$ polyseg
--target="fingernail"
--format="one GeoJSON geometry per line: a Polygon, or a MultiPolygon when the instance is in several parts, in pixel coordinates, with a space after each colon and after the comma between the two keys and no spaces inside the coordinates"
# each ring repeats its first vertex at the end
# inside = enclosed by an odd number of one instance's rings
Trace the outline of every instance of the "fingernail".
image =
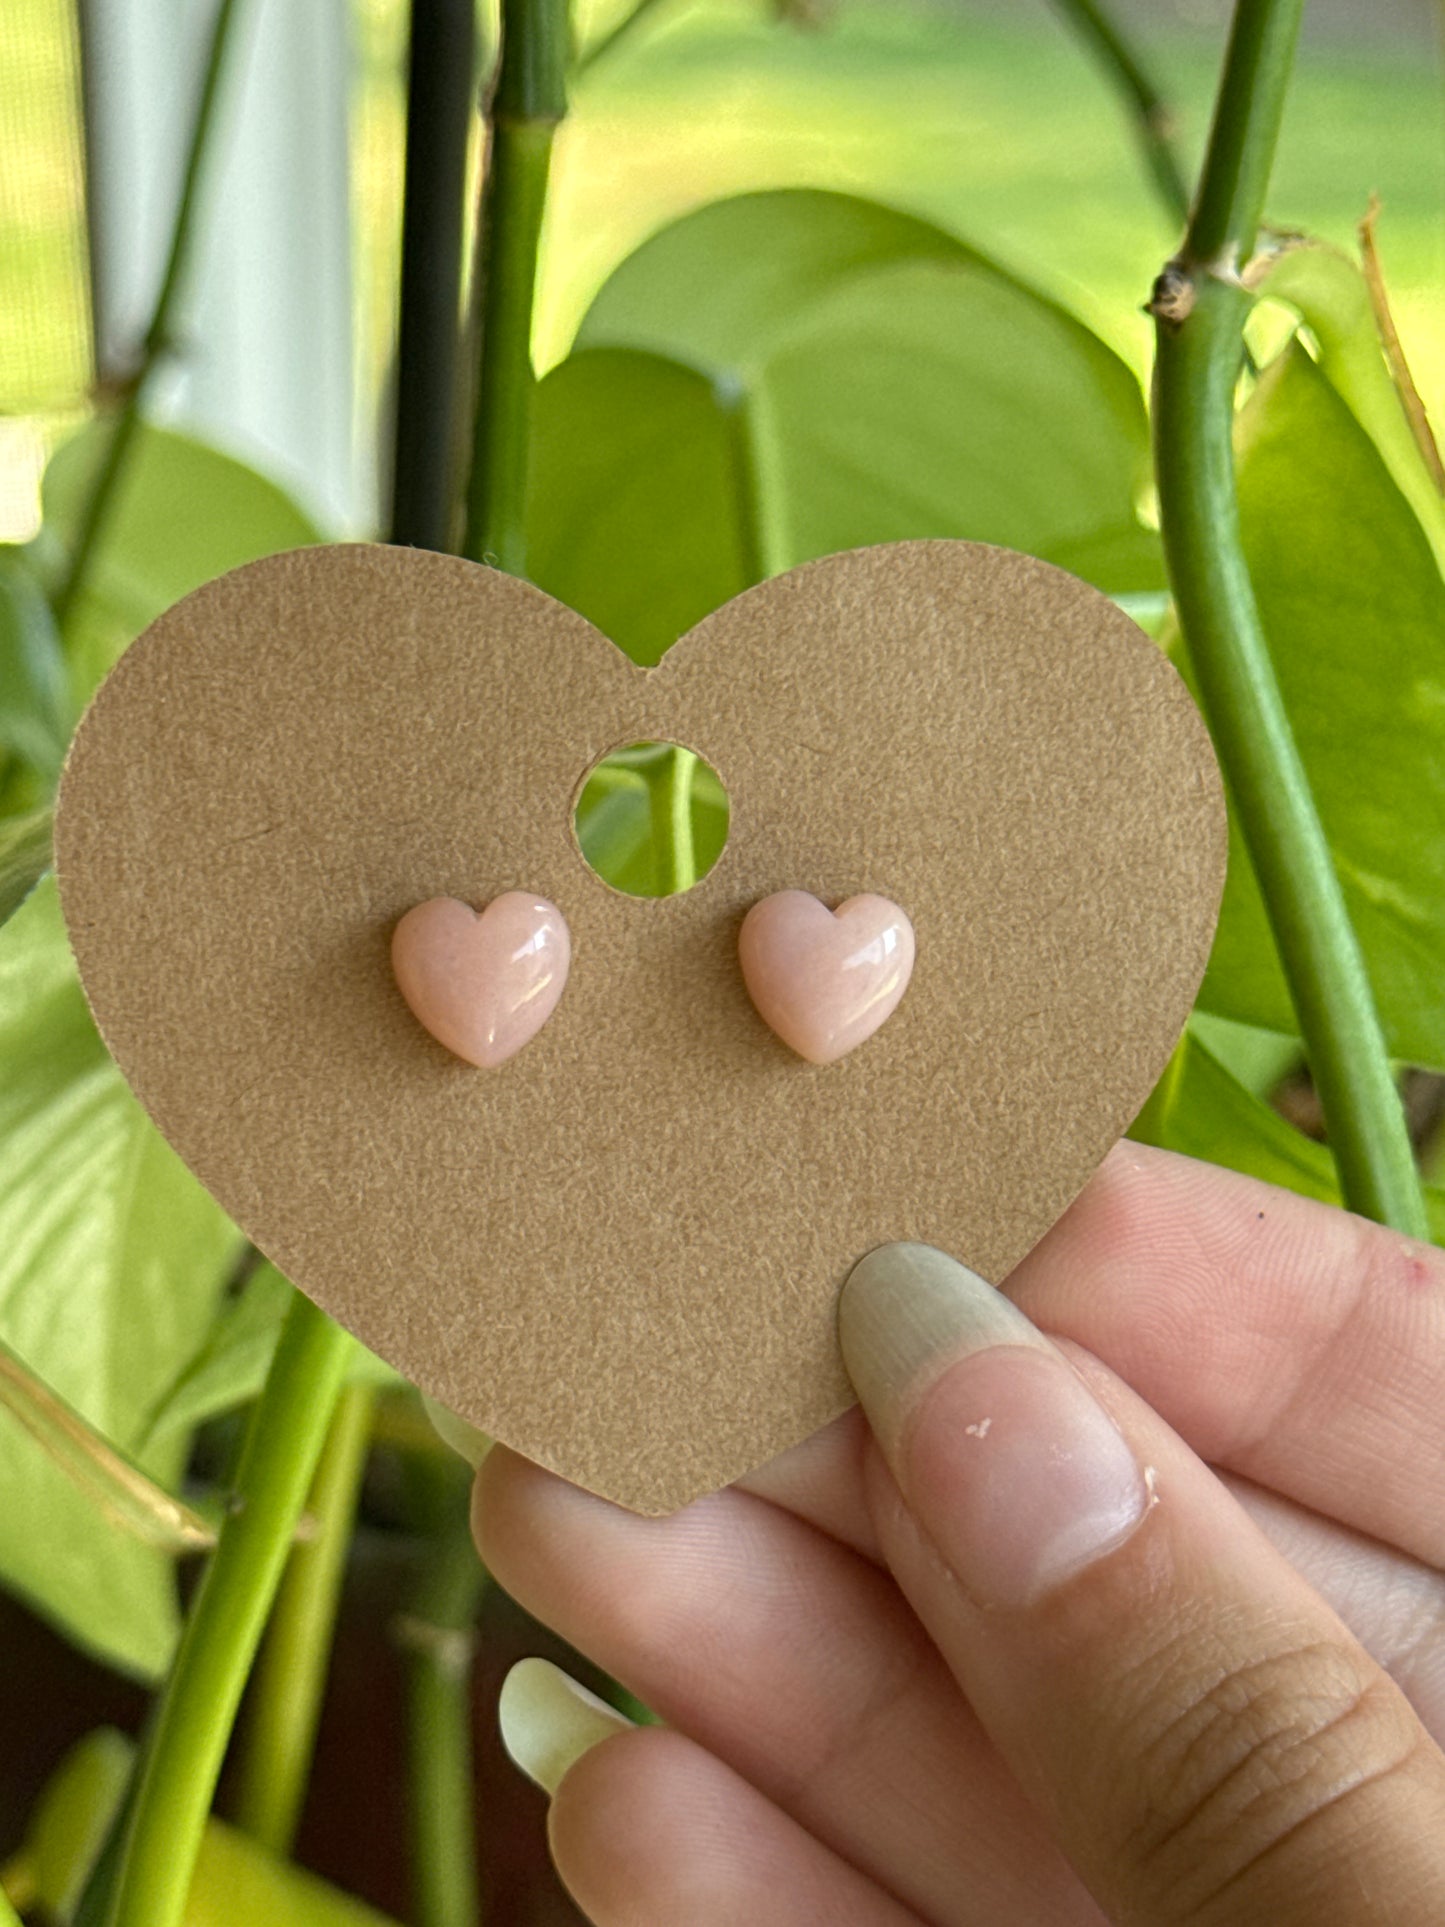
{"type": "Polygon", "coordinates": [[[1150,1490],[1129,1444],[1065,1358],[1001,1292],[942,1252],[919,1244],[893,1244],[870,1253],[851,1272],[840,1299],[839,1328],[844,1360],[862,1405],[910,1508],[968,1593],[981,1604],[1004,1608],[1032,1605],[1129,1538],[1149,1508],[1150,1490]]]}
{"type": "Polygon", "coordinates": [[[503,1743],[511,1760],[551,1797],[568,1771],[591,1748],[620,1731],[631,1729],[632,1723],[551,1662],[533,1656],[515,1663],[505,1678],[499,1698],[499,1722],[503,1743]]]}
{"type": "Polygon", "coordinates": [[[422,1392],[421,1404],[427,1418],[440,1439],[475,1470],[479,1469],[493,1442],[489,1437],[452,1410],[422,1392]]]}

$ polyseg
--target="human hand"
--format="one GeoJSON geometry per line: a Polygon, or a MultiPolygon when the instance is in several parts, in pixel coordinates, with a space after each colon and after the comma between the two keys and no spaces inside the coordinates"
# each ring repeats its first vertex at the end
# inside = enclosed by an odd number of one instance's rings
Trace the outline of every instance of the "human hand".
{"type": "Polygon", "coordinates": [[[905,1927],[1079,1927],[1088,1922],[1329,1924],[1445,1923],[1445,1258],[1345,1214],[1188,1160],[1124,1144],[1007,1284],[1007,1303],[946,1262],[876,1256],[848,1284],[840,1317],[844,1349],[873,1428],[856,1411],[740,1484],[661,1521],[634,1517],[497,1448],[479,1474],[474,1516],[482,1555],[503,1585],[668,1720],[582,1749],[608,1727],[575,1703],[555,1673],[509,1681],[508,1742],[555,1789],[549,1830],[561,1876],[597,1927],[905,1927]]]}

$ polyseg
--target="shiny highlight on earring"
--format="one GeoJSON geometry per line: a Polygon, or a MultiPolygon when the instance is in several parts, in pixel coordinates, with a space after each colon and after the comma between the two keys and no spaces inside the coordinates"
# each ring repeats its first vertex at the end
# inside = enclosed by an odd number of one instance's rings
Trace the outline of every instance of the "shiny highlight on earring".
{"type": "Polygon", "coordinates": [[[768,896],[750,909],[739,933],[739,959],[747,991],[764,1022],[796,1053],[815,1065],[835,1062],[870,1038],[896,1009],[908,985],[915,960],[915,934],[910,919],[900,907],[880,895],[860,894],[845,900],[834,912],[809,892],[789,890],[768,896]]]}
{"type": "Polygon", "coordinates": [[[570,966],[571,942],[566,920],[554,904],[529,892],[511,891],[497,897],[480,913],[456,898],[437,897],[414,906],[398,921],[391,942],[392,967],[400,992],[419,1023],[452,1054],[479,1068],[495,1068],[519,1052],[549,1020],[564,990],[570,966]]]}

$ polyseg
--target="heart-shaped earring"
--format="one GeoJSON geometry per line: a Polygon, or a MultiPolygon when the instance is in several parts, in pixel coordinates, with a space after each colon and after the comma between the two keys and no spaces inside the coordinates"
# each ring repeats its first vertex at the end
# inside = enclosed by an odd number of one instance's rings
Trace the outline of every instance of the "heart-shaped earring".
{"type": "Polygon", "coordinates": [[[890,900],[874,894],[854,895],[832,912],[817,897],[798,889],[769,895],[750,909],[739,932],[739,957],[745,985],[761,1017],[779,1037],[804,1059],[819,1065],[833,1063],[872,1036],[897,1007],[907,987],[915,958],[915,935],[908,915],[890,900]]]}
{"type": "Polygon", "coordinates": [[[495,1068],[520,1051],[550,1018],[563,992],[570,965],[570,934],[563,914],[549,901],[519,890],[496,897],[480,914],[457,898],[439,897],[418,904],[404,914],[392,934],[392,970],[405,1001],[424,1028],[453,1054],[480,1068],[495,1068]]]}

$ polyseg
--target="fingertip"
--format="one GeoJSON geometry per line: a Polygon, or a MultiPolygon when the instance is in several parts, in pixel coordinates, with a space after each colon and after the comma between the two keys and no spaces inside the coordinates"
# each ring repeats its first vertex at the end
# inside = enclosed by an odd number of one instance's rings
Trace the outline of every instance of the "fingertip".
{"type": "Polygon", "coordinates": [[[643,1728],[613,1734],[582,1754],[561,1779],[550,1804],[546,1828],[553,1861],[570,1894],[591,1917],[606,1920],[626,1916],[640,1892],[655,1893],[661,1885],[671,1889],[679,1873],[672,1863],[687,1852],[686,1843],[697,1822],[689,1810],[680,1830],[679,1802],[685,1811],[693,1805],[689,1785],[699,1749],[668,1728],[643,1728]]]}
{"type": "Polygon", "coordinates": [[[608,1739],[585,1754],[562,1780],[548,1814],[549,1845],[560,1876],[577,1904],[597,1927],[635,1927],[642,1921],[708,1927],[787,1920],[788,1927],[916,1927],[917,1917],[783,1811],[734,1769],[684,1735],[664,1728],[643,1728],[608,1739]]]}
{"type": "Polygon", "coordinates": [[[494,1445],[479,1467],[471,1492],[471,1532],[483,1563],[515,1597],[515,1580],[526,1566],[540,1526],[574,1497],[584,1500],[588,1497],[543,1467],[502,1445],[494,1445]]]}

